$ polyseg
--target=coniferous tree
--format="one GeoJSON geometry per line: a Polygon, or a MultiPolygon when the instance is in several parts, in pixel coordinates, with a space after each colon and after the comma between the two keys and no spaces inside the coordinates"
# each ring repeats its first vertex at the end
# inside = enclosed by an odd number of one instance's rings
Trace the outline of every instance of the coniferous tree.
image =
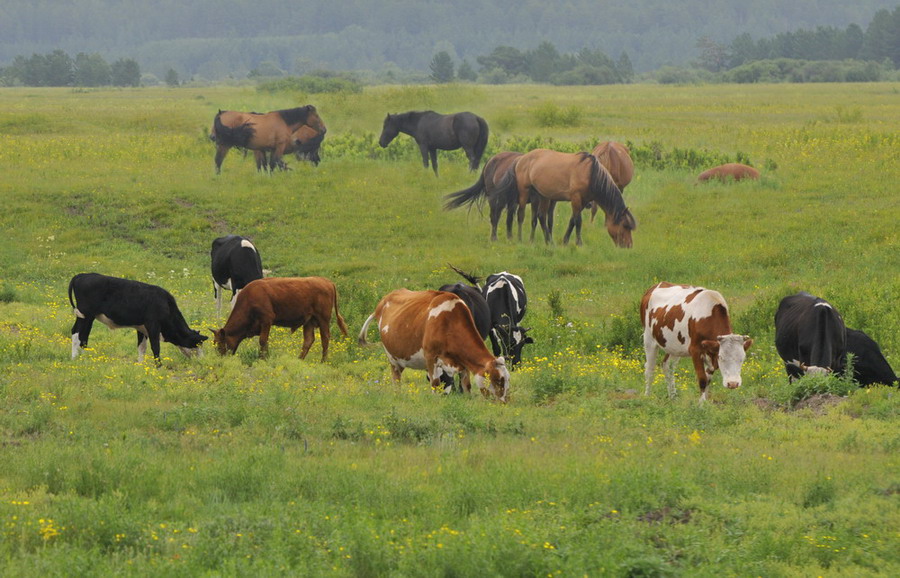
{"type": "Polygon", "coordinates": [[[431,75],[431,79],[437,83],[448,83],[453,81],[455,77],[454,68],[454,64],[450,55],[445,51],[439,51],[433,58],[430,65],[431,75]]]}

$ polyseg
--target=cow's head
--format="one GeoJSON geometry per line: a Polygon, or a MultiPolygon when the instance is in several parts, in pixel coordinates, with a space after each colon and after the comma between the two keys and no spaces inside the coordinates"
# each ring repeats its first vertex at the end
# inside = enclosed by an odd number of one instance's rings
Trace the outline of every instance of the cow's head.
{"type": "Polygon", "coordinates": [[[210,328],[210,331],[213,335],[213,341],[217,351],[221,356],[229,353],[235,354],[239,341],[235,336],[229,336],[224,333],[224,329],[216,329],[210,328]]]}
{"type": "Polygon", "coordinates": [[[184,355],[188,357],[198,356],[202,354],[202,351],[199,347],[208,337],[195,330],[190,330],[186,335],[182,336],[178,343],[175,344],[184,355]]]}
{"type": "Polygon", "coordinates": [[[534,340],[525,334],[531,329],[518,326],[513,328],[510,337],[510,344],[509,351],[510,365],[514,366],[520,362],[522,350],[525,345],[534,343],[534,340]]]}
{"type": "Polygon", "coordinates": [[[704,340],[701,345],[705,353],[713,360],[715,369],[716,365],[721,371],[724,386],[730,389],[737,389],[742,384],[741,371],[742,365],[746,357],[746,352],[754,341],[748,336],[730,334],[721,336],[714,340],[704,340]]]}
{"type": "Polygon", "coordinates": [[[487,396],[488,392],[500,401],[504,403],[508,401],[507,397],[509,389],[509,372],[506,367],[504,358],[502,356],[494,359],[486,365],[483,372],[476,374],[475,379],[476,385],[483,394],[487,396]],[[489,382],[485,385],[485,378],[489,382]]]}

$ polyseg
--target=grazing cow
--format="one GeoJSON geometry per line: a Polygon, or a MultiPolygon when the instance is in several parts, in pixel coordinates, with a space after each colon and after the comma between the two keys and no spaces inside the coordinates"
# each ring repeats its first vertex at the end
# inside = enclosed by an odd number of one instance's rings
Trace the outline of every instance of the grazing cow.
{"type": "Polygon", "coordinates": [[[315,328],[318,327],[322,344],[322,361],[326,361],[330,340],[331,312],[333,308],[341,332],[346,338],[348,329],[338,310],[338,299],[335,285],[330,280],[320,277],[300,278],[268,278],[252,281],[238,295],[231,313],[224,327],[218,330],[212,329],[217,350],[221,354],[234,353],[242,340],[259,335],[259,358],[265,358],[268,351],[268,338],[272,326],[289,327],[293,333],[302,326],[304,339],[300,359],[304,359],[315,340],[315,328]]]}
{"type": "Polygon", "coordinates": [[[839,312],[825,300],[804,292],[782,298],[775,315],[775,343],[778,353],[785,363],[785,368],[791,380],[807,374],[843,373],[846,359],[847,343],[846,328],[839,312]]]}
{"type": "MultiPolygon", "coordinates": [[[[478,288],[461,283],[442,285],[438,290],[452,293],[461,298],[468,307],[472,314],[476,329],[483,340],[487,339],[491,326],[490,310],[484,297],[478,288]]],[[[452,377],[445,374],[441,378],[445,390],[453,387],[454,382],[452,377]]]]}
{"type": "Polygon", "coordinates": [[[160,341],[166,341],[176,346],[188,357],[199,352],[198,346],[207,338],[188,326],[172,295],[160,287],[140,282],[93,273],[80,273],[71,279],[68,289],[68,296],[76,317],[72,330],[72,360],[87,346],[93,322],[97,319],[111,329],[130,328],[137,330],[138,346],[138,358],[141,363],[144,358],[148,340],[154,357],[159,364],[160,341]]]}
{"type": "Polygon", "coordinates": [[[519,325],[526,312],[527,298],[521,277],[504,271],[488,277],[482,290],[491,314],[491,323],[490,338],[494,355],[502,354],[508,358],[511,366],[515,366],[521,359],[521,353],[524,346],[535,341],[525,334],[530,330],[519,325]]]}
{"type": "Polygon", "coordinates": [[[701,173],[698,177],[698,181],[705,182],[712,179],[723,181],[732,179],[736,181],[746,179],[757,180],[760,176],[760,172],[756,169],[747,165],[739,163],[728,163],[707,170],[701,173]]]}
{"type": "Polygon", "coordinates": [[[853,355],[853,369],[854,379],[859,385],[867,387],[876,383],[892,385],[900,381],[885,358],[878,344],[862,331],[847,328],[847,352],[853,355]]]}
{"type": "Polygon", "coordinates": [[[211,269],[214,282],[214,292],[216,301],[217,313],[221,313],[222,293],[225,289],[232,291],[231,307],[235,306],[234,302],[239,292],[250,282],[263,277],[262,262],[259,254],[256,248],[249,239],[236,235],[227,235],[216,239],[212,242],[211,255],[211,269]]]}
{"type": "Polygon", "coordinates": [[[400,289],[387,294],[378,304],[374,313],[367,318],[359,334],[359,345],[366,345],[366,332],[373,319],[377,319],[381,340],[391,366],[393,379],[399,382],[404,368],[425,369],[431,386],[436,389],[441,386],[441,376],[445,374],[452,376],[459,371],[463,374],[463,389],[468,393],[471,389],[470,373],[474,373],[476,386],[487,397],[488,391],[501,401],[506,403],[509,384],[509,374],[503,357],[496,357],[489,352],[475,326],[471,312],[462,299],[450,293],[441,291],[412,291],[400,289]]]}
{"type": "Polygon", "coordinates": [[[701,391],[700,402],[707,400],[707,387],[715,369],[720,369],[725,387],[736,390],[741,384],[741,368],[752,341],[749,337],[733,333],[726,302],[720,293],[700,287],[673,284],[664,282],[653,286],[643,296],[640,307],[640,313],[644,330],[643,339],[646,357],[645,372],[645,395],[649,395],[659,349],[664,351],[663,369],[670,397],[675,397],[674,366],[680,357],[691,357],[701,391]]]}

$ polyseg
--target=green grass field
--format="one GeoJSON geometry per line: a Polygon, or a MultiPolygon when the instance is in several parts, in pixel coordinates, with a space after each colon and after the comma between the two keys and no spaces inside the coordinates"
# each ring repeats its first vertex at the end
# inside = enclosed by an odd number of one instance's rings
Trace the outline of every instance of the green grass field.
{"type": "MultiPolygon", "coordinates": [[[[887,576],[900,574],[900,397],[895,387],[856,389],[843,380],[806,378],[790,386],[774,348],[772,320],[779,298],[802,289],[827,298],[848,322],[877,339],[895,370],[900,370],[900,97],[897,83],[847,85],[627,86],[572,88],[541,86],[373,87],[358,95],[261,94],[250,88],[84,90],[0,88],[0,320],[0,574],[8,576],[82,575],[531,576],[887,576]],[[744,156],[764,173],[759,182],[696,184],[700,168],[639,164],[624,197],[639,223],[632,250],[615,249],[601,224],[585,226],[583,247],[490,241],[487,212],[442,211],[443,196],[474,183],[461,151],[440,154],[441,177],[423,168],[411,140],[402,135],[384,151],[376,143],[384,114],[424,108],[476,111],[493,127],[489,154],[513,147],[583,148],[606,138],[695,159],[744,156]],[[204,357],[189,360],[164,343],[162,364],[137,363],[134,333],[94,326],[90,350],[70,360],[72,313],[65,291],[72,274],[91,271],[159,284],[173,293],[192,328],[219,327],[209,272],[209,243],[227,232],[252,237],[271,276],[323,275],[335,281],[351,338],[333,342],[329,362],[320,364],[318,343],[304,362],[297,359],[301,339],[283,329],[274,330],[268,360],[258,360],[256,340],[244,342],[235,357],[220,358],[208,342],[204,357]],[[505,269],[523,277],[529,296],[528,325],[535,340],[512,379],[510,404],[500,405],[476,396],[435,396],[415,370],[394,385],[381,346],[359,348],[354,335],[382,295],[396,288],[425,289],[460,280],[447,263],[482,276],[505,269]],[[689,361],[675,372],[680,396],[668,400],[661,374],[645,398],[638,304],[642,292],[661,279],[718,289],[729,302],[736,331],[753,336],[740,390],[725,391],[717,374],[703,408],[689,361]],[[294,161],[290,172],[258,175],[252,159],[232,150],[217,177],[207,133],[218,109],[271,110],[314,103],[329,128],[318,168],[294,161]]],[[[560,205],[556,225],[559,239],[570,211],[560,205]]]]}

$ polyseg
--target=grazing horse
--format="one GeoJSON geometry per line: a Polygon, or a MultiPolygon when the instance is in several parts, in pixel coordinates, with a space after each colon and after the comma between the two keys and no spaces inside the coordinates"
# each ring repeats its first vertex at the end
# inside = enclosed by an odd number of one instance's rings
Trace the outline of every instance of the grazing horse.
{"type": "Polygon", "coordinates": [[[216,174],[220,172],[222,162],[230,149],[235,147],[253,150],[261,154],[256,155],[258,171],[267,166],[268,170],[272,171],[276,168],[285,168],[282,158],[285,153],[298,152],[309,154],[316,150],[324,137],[327,128],[312,104],[301,107],[274,111],[267,113],[248,113],[236,111],[219,111],[214,120],[210,138],[216,145],[216,174]],[[310,127],[314,132],[301,131],[302,127],[310,127]],[[269,153],[268,161],[265,153],[269,153]]]}
{"type": "MultiPolygon", "coordinates": [[[[624,189],[632,181],[634,174],[634,165],[627,146],[615,141],[601,141],[592,151],[592,155],[594,155],[607,170],[618,188],[624,193],[624,189]]],[[[592,223],[598,209],[597,205],[593,204],[591,208],[591,221],[592,223]]]]}
{"type": "MultiPolygon", "coordinates": [[[[291,141],[282,154],[289,154],[293,153],[298,161],[306,160],[317,166],[320,162],[319,148],[325,133],[320,134],[318,130],[307,125],[302,125],[293,132],[291,141]]],[[[263,150],[258,150],[254,152],[257,170],[260,171],[268,169],[273,152],[268,154],[263,150]]],[[[270,163],[282,170],[289,170],[284,160],[270,163]]]]}
{"type": "Polygon", "coordinates": [[[547,226],[547,215],[552,201],[570,201],[572,208],[572,215],[562,242],[567,243],[574,228],[576,235],[576,244],[581,245],[581,212],[588,202],[596,202],[606,214],[605,226],[616,247],[627,248],[632,247],[632,232],[637,226],[636,221],[624,202],[621,192],[606,169],[601,165],[598,159],[589,153],[565,153],[544,149],[535,149],[525,154],[510,168],[500,184],[500,188],[513,187],[518,191],[518,219],[521,239],[521,224],[524,219],[525,207],[534,192],[541,196],[538,212],[538,218],[548,244],[552,242],[552,229],[547,226]]]}
{"type": "Polygon", "coordinates": [[[383,128],[379,141],[380,147],[385,148],[401,132],[413,137],[419,147],[425,168],[429,167],[429,156],[435,175],[438,175],[437,150],[452,150],[463,148],[469,161],[469,171],[477,171],[488,140],[488,125],[484,119],[470,112],[462,112],[449,115],[444,115],[431,111],[411,111],[404,113],[387,115],[384,121],[383,128]]]}

